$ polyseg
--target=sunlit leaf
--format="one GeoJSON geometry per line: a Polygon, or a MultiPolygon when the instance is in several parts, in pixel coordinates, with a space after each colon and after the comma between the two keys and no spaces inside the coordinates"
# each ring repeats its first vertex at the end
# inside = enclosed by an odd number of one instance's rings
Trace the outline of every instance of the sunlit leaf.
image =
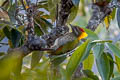
{"type": "Polygon", "coordinates": [[[87,41],[80,45],[77,49],[72,55],[68,63],[66,68],[68,77],[69,79],[71,75],[72,76],[73,73],[79,64],[82,58],[83,54],[84,54],[86,49],[89,42],[89,40],[87,40],[87,41]],[[74,62],[74,66],[73,64],[74,62]]]}
{"type": "Polygon", "coordinates": [[[102,79],[103,80],[108,80],[109,79],[110,67],[109,61],[106,54],[104,52],[101,56],[96,59],[96,61],[98,72],[99,72],[102,79]]]}
{"type": "Polygon", "coordinates": [[[85,0],[80,0],[79,10],[79,14],[83,16],[86,16],[85,5],[85,0]]]}
{"type": "Polygon", "coordinates": [[[0,76],[0,80],[6,80],[8,78],[9,79],[10,74],[14,74],[12,73],[13,71],[15,76],[16,75],[17,77],[17,72],[21,73],[20,72],[20,68],[18,68],[22,65],[18,63],[21,62],[22,58],[22,56],[20,52],[18,51],[17,50],[14,54],[14,52],[9,55],[9,54],[5,56],[1,59],[0,58],[0,63],[1,67],[0,65],[0,70],[2,74],[0,76]],[[18,67],[18,65],[19,65],[19,66],[18,67]]]}
{"type": "Polygon", "coordinates": [[[83,68],[86,69],[91,70],[94,63],[94,55],[93,54],[89,54],[89,57],[88,55],[87,60],[86,58],[83,62],[83,68]]]}
{"type": "Polygon", "coordinates": [[[110,15],[111,15],[113,21],[115,18],[116,12],[116,8],[114,8],[110,15]]]}
{"type": "Polygon", "coordinates": [[[120,58],[120,49],[114,45],[110,43],[107,43],[107,44],[109,48],[114,54],[120,58]]]}

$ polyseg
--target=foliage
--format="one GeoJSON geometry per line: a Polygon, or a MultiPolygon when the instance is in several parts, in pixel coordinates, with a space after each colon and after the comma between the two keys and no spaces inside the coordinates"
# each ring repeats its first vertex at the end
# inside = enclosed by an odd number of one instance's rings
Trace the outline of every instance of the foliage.
{"type": "MultiPolygon", "coordinates": [[[[84,29],[88,35],[89,36],[82,41],[80,43],[71,56],[68,57],[66,54],[63,54],[50,57],[46,52],[39,51],[35,51],[23,58],[23,55],[20,54],[18,55],[19,52],[16,53],[16,55],[8,54],[11,56],[9,57],[4,56],[9,53],[1,52],[0,53],[0,80],[8,79],[15,80],[71,80],[76,72],[76,69],[79,67],[80,63],[83,63],[83,68],[80,72],[82,71],[83,75],[79,77],[75,80],[100,80],[99,75],[102,80],[118,80],[120,76],[118,76],[114,73],[120,72],[120,51],[119,47],[120,43],[116,44],[113,40],[109,40],[109,38],[103,38],[101,40],[100,32],[102,33],[102,37],[103,37],[105,32],[103,26],[101,30],[100,28],[101,27],[100,25],[96,31],[97,32],[94,32],[84,27],[84,29]],[[95,73],[93,66],[97,67],[99,74],[95,73]],[[117,69],[113,66],[117,65],[117,69]]],[[[26,25],[25,18],[26,20],[24,10],[22,11],[23,8],[19,8],[21,9],[21,13],[16,13],[19,15],[15,16],[16,12],[15,12],[18,6],[22,7],[22,3],[18,0],[12,1],[14,0],[1,0],[0,3],[0,48],[5,45],[8,45],[10,49],[11,48],[15,48],[20,47],[24,44],[25,36],[26,38],[25,29],[26,25]],[[2,41],[6,38],[8,39],[7,43],[2,43],[2,41]],[[14,2],[17,1],[17,4],[14,2]]],[[[39,36],[49,32],[56,24],[55,17],[56,19],[56,8],[57,4],[59,4],[60,0],[38,0],[37,5],[37,9],[39,10],[34,17],[35,25],[35,34],[39,36]]],[[[88,3],[92,2],[91,0],[85,1],[87,0],[72,0],[75,6],[72,9],[70,16],[67,23],[72,23],[81,26],[79,23],[79,20],[76,20],[78,16],[81,20],[80,22],[84,25],[87,25],[85,21],[87,21],[90,16],[90,10],[86,10],[88,9],[88,3]],[[84,17],[85,20],[82,20],[84,17]],[[78,5],[80,2],[80,6],[78,5]]],[[[120,26],[120,8],[116,9],[114,9],[112,13],[108,16],[105,17],[104,21],[105,27],[106,25],[107,30],[109,30],[109,27],[112,23],[115,18],[116,15],[118,24],[119,28],[120,26]]],[[[101,0],[93,0],[96,1],[103,1],[101,0]]],[[[26,4],[25,0],[23,4],[26,4]]],[[[112,32],[111,34],[106,36],[111,36],[112,32]]],[[[112,1],[110,0],[105,0],[108,1],[112,1]]]]}

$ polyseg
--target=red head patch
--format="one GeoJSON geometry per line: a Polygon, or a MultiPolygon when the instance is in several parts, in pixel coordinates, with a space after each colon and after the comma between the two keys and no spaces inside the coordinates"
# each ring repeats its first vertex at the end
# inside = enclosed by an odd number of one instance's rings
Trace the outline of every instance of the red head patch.
{"type": "Polygon", "coordinates": [[[83,28],[79,28],[81,32],[85,32],[83,28]]]}

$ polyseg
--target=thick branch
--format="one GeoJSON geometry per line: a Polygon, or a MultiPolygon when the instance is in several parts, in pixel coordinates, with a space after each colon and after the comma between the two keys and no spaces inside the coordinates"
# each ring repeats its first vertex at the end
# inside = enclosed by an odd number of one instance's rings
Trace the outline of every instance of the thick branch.
{"type": "Polygon", "coordinates": [[[57,22],[57,26],[61,26],[60,27],[66,24],[68,18],[71,11],[71,9],[74,5],[73,6],[72,0],[61,0],[60,10],[58,9],[59,10],[58,12],[58,16],[57,20],[58,18],[57,22]]]}
{"type": "Polygon", "coordinates": [[[101,8],[100,6],[96,5],[94,5],[92,6],[93,10],[93,14],[90,19],[86,28],[91,29],[89,30],[95,31],[95,30],[98,26],[104,19],[104,18],[110,14],[113,10],[115,7],[119,7],[120,6],[120,2],[117,2],[117,0],[114,0],[112,1],[107,5],[106,6],[101,8]]]}

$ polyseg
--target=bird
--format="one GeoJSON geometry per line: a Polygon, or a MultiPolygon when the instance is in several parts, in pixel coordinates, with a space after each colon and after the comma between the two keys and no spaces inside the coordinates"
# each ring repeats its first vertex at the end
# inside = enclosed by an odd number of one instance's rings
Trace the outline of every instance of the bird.
{"type": "Polygon", "coordinates": [[[51,46],[51,51],[48,51],[49,54],[54,55],[58,55],[66,53],[76,48],[78,45],[81,39],[85,38],[85,36],[86,38],[88,34],[84,31],[84,29],[78,26],[75,26],[70,24],[70,32],[67,33],[62,36],[61,36],[55,40],[54,44],[51,46]]]}

